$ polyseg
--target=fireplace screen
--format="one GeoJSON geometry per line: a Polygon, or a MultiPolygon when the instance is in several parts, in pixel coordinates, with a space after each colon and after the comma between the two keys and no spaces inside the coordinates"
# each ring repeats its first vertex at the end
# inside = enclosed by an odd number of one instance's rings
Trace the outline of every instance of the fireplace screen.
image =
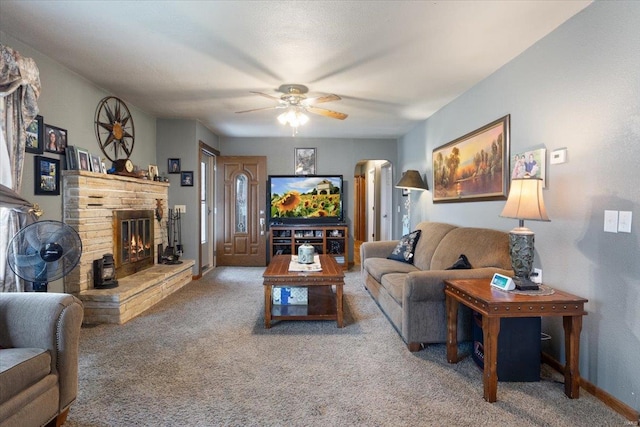
{"type": "Polygon", "coordinates": [[[154,241],[153,210],[142,210],[140,211],[117,211],[115,214],[115,237],[116,247],[114,252],[116,255],[116,269],[118,277],[121,278],[150,266],[154,264],[154,241]]]}

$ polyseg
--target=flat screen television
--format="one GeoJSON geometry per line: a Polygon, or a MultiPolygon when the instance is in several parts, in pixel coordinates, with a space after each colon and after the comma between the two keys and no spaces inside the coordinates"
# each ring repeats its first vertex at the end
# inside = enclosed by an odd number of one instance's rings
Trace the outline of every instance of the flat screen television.
{"type": "Polygon", "coordinates": [[[308,175],[304,176],[292,175],[270,175],[268,182],[268,192],[267,197],[269,218],[270,224],[328,224],[339,223],[343,221],[343,175],[308,175]]]}

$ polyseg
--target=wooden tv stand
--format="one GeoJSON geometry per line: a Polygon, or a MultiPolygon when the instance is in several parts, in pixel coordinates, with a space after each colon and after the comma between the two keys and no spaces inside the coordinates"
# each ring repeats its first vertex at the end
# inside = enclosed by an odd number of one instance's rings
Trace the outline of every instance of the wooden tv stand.
{"type": "Polygon", "coordinates": [[[317,225],[274,225],[270,226],[269,242],[270,246],[269,256],[280,255],[297,254],[298,248],[302,244],[306,243],[310,244],[316,248],[316,253],[323,254],[332,255],[336,261],[338,265],[344,269],[348,269],[350,256],[349,255],[348,226],[342,224],[338,225],[327,224],[317,225]]]}

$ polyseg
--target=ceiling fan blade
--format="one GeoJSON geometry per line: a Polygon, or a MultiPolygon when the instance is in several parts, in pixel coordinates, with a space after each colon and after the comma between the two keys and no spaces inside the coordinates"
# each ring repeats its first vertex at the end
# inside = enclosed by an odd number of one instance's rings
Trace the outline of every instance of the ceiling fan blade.
{"type": "Polygon", "coordinates": [[[343,120],[348,117],[348,115],[344,113],[334,111],[326,109],[310,106],[305,107],[305,108],[308,112],[325,116],[341,120],[343,120]]]}
{"type": "Polygon", "coordinates": [[[265,107],[247,110],[242,111],[238,111],[235,113],[243,113],[259,111],[264,110],[270,110],[274,109],[283,108],[279,105],[277,106],[265,107]]]}
{"type": "Polygon", "coordinates": [[[321,97],[311,98],[305,99],[302,103],[306,105],[310,105],[327,102],[333,101],[337,101],[341,100],[341,97],[337,95],[333,94],[327,94],[329,95],[319,96],[321,97]]]}
{"type": "Polygon", "coordinates": [[[261,92],[251,91],[250,93],[256,94],[264,97],[278,101],[282,100],[278,97],[267,94],[261,92]]]}

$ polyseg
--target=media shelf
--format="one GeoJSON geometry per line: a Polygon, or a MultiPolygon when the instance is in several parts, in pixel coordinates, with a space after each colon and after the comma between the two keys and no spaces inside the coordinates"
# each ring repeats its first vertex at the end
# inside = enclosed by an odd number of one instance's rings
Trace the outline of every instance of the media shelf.
{"type": "Polygon", "coordinates": [[[318,254],[325,254],[332,255],[343,269],[347,269],[349,264],[348,226],[344,225],[272,225],[270,228],[270,234],[269,239],[271,256],[281,254],[297,254],[299,246],[305,243],[312,245],[318,254]]]}

